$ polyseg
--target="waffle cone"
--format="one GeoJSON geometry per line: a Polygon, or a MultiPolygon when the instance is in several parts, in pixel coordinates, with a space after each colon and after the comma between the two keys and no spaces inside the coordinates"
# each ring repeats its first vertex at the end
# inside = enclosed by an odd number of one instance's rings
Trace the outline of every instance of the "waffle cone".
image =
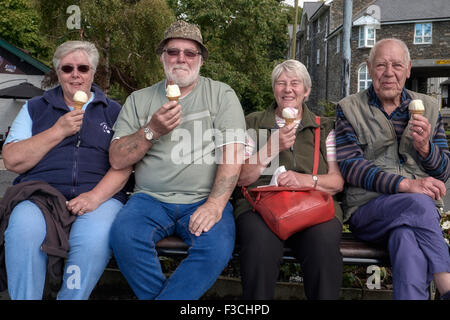
{"type": "Polygon", "coordinates": [[[284,118],[286,127],[288,125],[292,125],[290,124],[294,123],[295,118],[284,118]]]}
{"type": "Polygon", "coordinates": [[[167,97],[169,101],[176,101],[178,104],[179,96],[175,96],[177,97],[167,97]]]}
{"type": "Polygon", "coordinates": [[[421,115],[424,113],[424,110],[410,110],[411,115],[412,114],[416,114],[421,115]]]}
{"type": "Polygon", "coordinates": [[[81,110],[84,104],[83,102],[74,102],[74,109],[77,110],[81,110]]]}

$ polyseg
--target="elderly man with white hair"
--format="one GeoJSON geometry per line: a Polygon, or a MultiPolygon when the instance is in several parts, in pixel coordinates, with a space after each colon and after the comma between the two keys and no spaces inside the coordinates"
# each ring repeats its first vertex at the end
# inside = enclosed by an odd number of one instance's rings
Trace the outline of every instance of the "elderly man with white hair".
{"type": "Polygon", "coordinates": [[[120,212],[112,228],[111,243],[119,268],[139,299],[199,299],[215,281],[230,259],[234,248],[235,228],[232,208],[229,199],[237,181],[240,169],[237,156],[244,143],[245,120],[240,103],[233,89],[224,83],[200,76],[199,70],[209,55],[198,27],[183,21],[175,21],[166,31],[156,51],[164,67],[167,78],[151,86],[132,93],[126,101],[115,126],[115,136],[110,148],[110,158],[113,168],[121,169],[134,164],[136,181],[134,193],[120,212]],[[155,245],[160,239],[176,234],[189,245],[188,255],[168,279],[162,272],[155,245]],[[179,100],[168,99],[166,92],[169,86],[179,86],[179,100]]]}
{"type": "Polygon", "coordinates": [[[371,50],[367,64],[373,84],[366,90],[340,100],[337,110],[336,138],[337,144],[337,159],[343,175],[348,185],[345,196],[345,218],[354,234],[360,239],[387,244],[393,271],[393,283],[394,299],[424,299],[428,297],[427,288],[433,279],[444,300],[450,298],[450,260],[449,249],[442,235],[439,210],[443,205],[442,199],[446,192],[445,184],[450,174],[449,150],[437,101],[429,96],[408,90],[404,87],[411,70],[411,62],[407,46],[399,39],[385,39],[377,42],[371,50]],[[423,114],[413,114],[412,100],[421,100],[424,107],[423,114]]]}

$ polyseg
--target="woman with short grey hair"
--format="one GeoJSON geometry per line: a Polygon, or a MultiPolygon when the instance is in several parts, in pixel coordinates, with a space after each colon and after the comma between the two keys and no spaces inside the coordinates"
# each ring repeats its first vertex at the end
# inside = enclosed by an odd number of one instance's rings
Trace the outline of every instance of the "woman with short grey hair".
{"type": "MultiPolygon", "coordinates": [[[[246,116],[247,130],[256,133],[254,137],[248,136],[246,155],[247,159],[242,167],[238,183],[239,186],[246,186],[250,189],[269,184],[273,176],[264,173],[266,167],[278,161],[278,166],[284,166],[285,170],[278,177],[276,182],[280,186],[302,188],[314,188],[334,195],[343,189],[343,180],[336,160],[334,130],[334,120],[320,117],[320,153],[318,175],[313,174],[314,134],[316,126],[315,114],[310,111],[305,102],[311,91],[311,80],[307,70],[301,62],[294,60],[287,60],[277,65],[272,72],[272,84],[275,102],[264,111],[255,112],[246,116]],[[257,140],[264,136],[271,137],[266,140],[257,140]],[[263,130],[270,131],[267,135],[261,134],[263,130]]],[[[284,245],[291,246],[302,267],[306,295],[308,299],[338,299],[342,277],[342,258],[339,247],[342,224],[342,210],[335,199],[334,204],[334,218],[326,222],[312,226],[294,234],[284,241],[271,231],[260,215],[254,212],[246,199],[237,192],[236,197],[235,209],[238,243],[240,250],[241,273],[244,299],[273,299],[281,261],[284,245]]]]}
{"type": "Polygon", "coordinates": [[[312,85],[310,76],[306,68],[300,61],[291,59],[283,62],[275,66],[272,72],[272,89],[274,89],[276,80],[278,79],[283,72],[294,75],[297,79],[301,81],[305,87],[306,90],[310,90],[312,85]]]}
{"type": "Polygon", "coordinates": [[[95,72],[97,68],[99,60],[99,54],[97,49],[93,43],[86,41],[67,41],[59,46],[56,50],[53,57],[53,65],[56,71],[59,69],[61,59],[71,53],[79,50],[84,51],[87,55],[88,60],[90,66],[93,70],[95,72]]]}
{"type": "Polygon", "coordinates": [[[87,299],[103,272],[112,254],[109,244],[110,229],[117,213],[126,201],[126,195],[123,188],[131,172],[131,168],[116,170],[110,167],[108,150],[113,133],[112,128],[121,109],[118,103],[110,99],[93,83],[94,75],[98,62],[98,52],[93,44],[85,41],[67,41],[56,49],[53,61],[60,85],[26,102],[13,123],[3,150],[3,159],[7,169],[19,174],[13,183],[14,192],[16,205],[8,212],[9,220],[6,230],[1,229],[5,240],[5,259],[9,294],[12,299],[43,299],[44,292],[51,292],[59,299],[87,299]],[[33,186],[45,202],[55,199],[43,190],[50,190],[58,197],[60,206],[55,205],[46,210],[29,199],[34,195],[27,195],[23,190],[29,190],[29,182],[41,184],[33,186]],[[59,244],[56,249],[48,244],[50,240],[59,244]],[[55,260],[64,268],[64,272],[55,267],[55,260]],[[57,289],[53,286],[48,290],[48,283],[58,284],[57,289]]]}

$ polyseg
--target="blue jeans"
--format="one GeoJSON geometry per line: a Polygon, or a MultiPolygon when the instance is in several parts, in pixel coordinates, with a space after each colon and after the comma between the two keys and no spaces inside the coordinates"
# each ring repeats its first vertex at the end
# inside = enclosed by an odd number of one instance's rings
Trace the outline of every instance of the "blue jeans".
{"type": "MultiPolygon", "coordinates": [[[[57,299],[87,299],[98,281],[112,255],[112,251],[109,245],[109,235],[111,226],[118,212],[123,205],[119,200],[111,199],[102,204],[95,210],[78,217],[72,225],[69,238],[70,249],[65,265],[62,287],[58,293],[57,299]]],[[[29,201],[22,201],[12,211],[5,235],[5,259],[8,282],[8,288],[11,299],[30,300],[42,299],[45,281],[47,262],[47,254],[39,249],[46,236],[46,224],[43,214],[35,204],[29,201]]]]}
{"type": "Polygon", "coordinates": [[[191,204],[179,204],[163,203],[148,195],[139,193],[132,196],[119,213],[111,230],[111,246],[118,265],[122,273],[139,299],[156,299],[167,300],[176,299],[183,300],[198,299],[212,286],[231,258],[234,247],[235,235],[235,227],[232,204],[228,203],[223,211],[221,220],[214,225],[208,232],[204,232],[198,237],[190,233],[188,226],[190,218],[195,211],[205,200],[191,204]],[[173,234],[178,235],[189,247],[187,256],[169,278],[166,278],[162,271],[155,246],[158,241],[173,234]]]}
{"type": "Polygon", "coordinates": [[[427,288],[433,278],[433,274],[443,272],[450,272],[450,257],[448,247],[443,237],[441,228],[439,223],[440,217],[433,200],[427,195],[411,193],[400,193],[391,195],[382,195],[362,206],[353,214],[349,221],[352,232],[359,238],[366,241],[379,242],[387,242],[393,274],[393,298],[400,300],[419,300],[428,298],[427,288]]]}

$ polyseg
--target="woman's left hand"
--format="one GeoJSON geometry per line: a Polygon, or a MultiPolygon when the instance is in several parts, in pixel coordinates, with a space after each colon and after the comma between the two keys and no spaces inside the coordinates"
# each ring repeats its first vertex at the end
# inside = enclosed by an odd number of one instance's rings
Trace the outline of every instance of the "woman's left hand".
{"type": "Polygon", "coordinates": [[[289,170],[279,175],[277,181],[279,186],[301,188],[312,187],[313,183],[311,175],[303,174],[295,172],[296,171],[289,170]]]}
{"type": "Polygon", "coordinates": [[[93,196],[91,192],[87,192],[79,195],[78,197],[74,198],[67,203],[67,206],[68,210],[72,212],[72,214],[77,215],[82,215],[85,213],[95,210],[101,203],[97,198],[93,196]]]}

